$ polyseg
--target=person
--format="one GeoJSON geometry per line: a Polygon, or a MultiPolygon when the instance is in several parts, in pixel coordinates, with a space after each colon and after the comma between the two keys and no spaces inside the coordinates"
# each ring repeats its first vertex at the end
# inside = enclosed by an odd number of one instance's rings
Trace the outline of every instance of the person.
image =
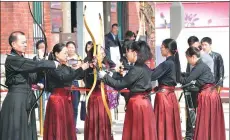
{"type": "MultiPolygon", "coordinates": [[[[81,65],[82,61],[81,56],[80,58],[80,54],[79,56],[77,52],[77,48],[76,44],[72,41],[70,41],[66,43],[66,46],[68,50],[68,57],[67,59],[69,63],[70,68],[71,67],[75,67],[75,66],[79,67],[81,65]],[[71,63],[73,64],[70,64],[71,63]]],[[[77,125],[78,108],[80,100],[80,91],[72,91],[72,101],[74,112],[74,121],[77,125]]],[[[74,86],[79,87],[79,85],[80,85],[82,81],[78,80],[74,80],[73,83],[74,86]]],[[[76,131],[79,135],[80,133],[79,129],[76,128],[76,131]]],[[[76,124],[75,126],[76,127],[76,124]]]]}
{"type": "Polygon", "coordinates": [[[196,140],[225,140],[226,138],[225,131],[224,116],[223,109],[221,101],[220,96],[217,92],[216,88],[214,86],[215,82],[213,74],[212,74],[210,69],[202,60],[200,55],[200,51],[197,48],[191,47],[187,49],[186,53],[186,57],[188,61],[193,67],[192,71],[190,72],[189,76],[183,77],[181,77],[180,82],[183,85],[195,80],[196,81],[195,86],[199,87],[200,91],[198,95],[198,103],[196,119],[195,130],[193,139],[196,140]]]}
{"type": "Polygon", "coordinates": [[[128,30],[125,35],[125,39],[122,46],[122,51],[123,55],[120,60],[121,64],[123,65],[124,69],[128,70],[132,64],[130,64],[125,56],[126,52],[126,47],[131,43],[136,40],[133,39],[135,39],[134,32],[133,32],[129,30],[128,30]]]}
{"type": "Polygon", "coordinates": [[[127,46],[129,42],[134,41],[135,37],[134,36],[134,32],[133,32],[129,30],[125,33],[125,37],[122,47],[123,56],[125,56],[126,50],[126,46],[127,46]]]}
{"type": "Polygon", "coordinates": [[[69,87],[72,85],[72,81],[76,79],[80,79],[84,78],[84,70],[86,70],[89,66],[88,62],[87,62],[83,64],[78,68],[72,67],[67,66],[67,49],[66,45],[62,43],[57,43],[53,48],[52,53],[53,51],[53,56],[52,60],[55,60],[61,63],[63,65],[59,66],[56,70],[50,70],[47,75],[48,89],[49,92],[51,92],[50,98],[48,100],[46,111],[44,126],[44,129],[43,140],[77,140],[76,133],[74,119],[73,107],[71,99],[71,92],[67,89],[64,87],[69,87]]]}
{"type": "MultiPolygon", "coordinates": [[[[195,36],[191,36],[189,37],[187,42],[188,42],[189,47],[195,47],[199,49],[200,51],[202,61],[208,65],[211,70],[212,73],[214,73],[214,62],[212,58],[208,55],[209,54],[203,51],[200,43],[198,38],[195,36]]],[[[186,72],[188,73],[192,70],[192,66],[188,64],[187,67],[186,72]]]]}
{"type": "MultiPolygon", "coordinates": [[[[85,119],[84,130],[84,140],[113,140],[110,121],[108,115],[106,111],[103,103],[101,94],[100,81],[97,81],[95,88],[92,93],[89,99],[87,108],[87,112],[88,112],[85,119]]],[[[86,70],[85,74],[85,78],[83,79],[85,83],[85,87],[87,88],[91,88],[93,84],[94,79],[93,74],[93,68],[90,68],[86,70]]],[[[85,51],[87,55],[84,61],[92,61],[93,57],[93,49],[94,51],[93,45],[91,41],[90,41],[86,43],[85,51]]],[[[106,64],[105,61],[105,54],[104,49],[101,48],[102,59],[104,64],[106,64]]],[[[104,66],[104,67],[108,67],[108,64],[104,66]]],[[[108,104],[108,97],[106,97],[107,101],[108,104]]]]}
{"type": "Polygon", "coordinates": [[[33,60],[36,60],[34,61],[39,60],[43,59],[43,57],[45,50],[45,41],[44,40],[40,40],[37,42],[36,43],[35,48],[36,46],[37,55],[33,57],[33,60]]]}
{"type": "Polygon", "coordinates": [[[106,56],[107,58],[110,63],[109,62],[110,67],[112,67],[118,63],[117,61],[119,61],[123,56],[123,54],[120,42],[118,38],[118,23],[117,25],[116,23],[112,25],[112,27],[111,31],[107,34],[105,36],[105,50],[106,56]],[[111,52],[111,48],[116,48],[116,46],[119,51],[120,52],[116,52],[120,54],[113,53],[113,55],[118,55],[116,56],[110,56],[112,55],[111,52]],[[117,59],[118,56],[119,59],[117,59]],[[117,58],[113,58],[115,57],[116,57],[117,58]],[[115,60],[116,59],[118,60],[115,60]]]}
{"type": "MultiPolygon", "coordinates": [[[[224,66],[223,59],[221,55],[222,54],[220,54],[216,52],[212,51],[211,47],[212,43],[212,39],[208,37],[204,37],[201,41],[202,47],[203,50],[211,56],[214,62],[214,73],[215,83],[219,83],[217,82],[222,78],[224,78],[224,66]]],[[[219,86],[223,87],[223,82],[224,81],[220,82],[219,86]]]]}
{"type": "Polygon", "coordinates": [[[2,107],[0,114],[0,140],[37,140],[36,120],[35,116],[35,112],[33,109],[31,114],[30,123],[28,123],[28,115],[32,107],[36,100],[36,98],[31,88],[33,83],[37,83],[40,79],[41,76],[39,75],[43,70],[54,69],[58,66],[58,62],[50,61],[46,60],[36,61],[31,60],[33,59],[24,58],[23,54],[26,52],[27,42],[25,34],[21,31],[15,31],[10,34],[9,39],[9,44],[11,47],[11,53],[6,57],[5,66],[6,79],[5,83],[8,87],[8,92],[3,102],[2,107]]]}
{"type": "Polygon", "coordinates": [[[99,77],[108,85],[116,89],[116,90],[120,90],[126,88],[130,90],[128,103],[127,104],[127,109],[125,115],[124,125],[123,130],[122,140],[157,140],[156,125],[155,117],[151,103],[148,97],[148,95],[152,88],[151,85],[151,79],[149,75],[150,71],[148,67],[145,65],[145,61],[151,58],[151,53],[145,53],[148,46],[146,42],[141,41],[139,42],[134,42],[127,47],[126,52],[127,58],[129,62],[134,63],[134,66],[130,68],[127,74],[123,77],[119,79],[116,79],[112,77],[104,71],[99,71],[99,77]]]}
{"type": "MultiPolygon", "coordinates": [[[[189,47],[194,47],[198,49],[199,51],[200,49],[201,58],[204,63],[208,65],[211,70],[212,73],[214,73],[214,62],[212,58],[207,54],[209,53],[204,52],[201,47],[199,40],[196,36],[191,36],[189,37],[187,42],[188,42],[189,47]]],[[[188,110],[186,107],[186,139],[192,139],[193,135],[194,134],[192,125],[190,117],[188,114],[188,110]]],[[[190,91],[191,93],[191,101],[195,110],[196,110],[197,106],[197,102],[198,92],[196,91],[190,91]]],[[[191,71],[193,66],[188,63],[187,64],[186,73],[182,73],[182,75],[189,75],[189,74],[191,71]]],[[[189,101],[189,98],[188,99],[189,101]]]]}
{"type": "Polygon", "coordinates": [[[166,60],[160,64],[154,69],[152,70],[151,79],[153,81],[158,80],[158,84],[159,86],[155,88],[155,91],[159,91],[160,92],[156,93],[154,105],[154,112],[156,116],[157,130],[158,140],[180,140],[182,139],[181,128],[180,120],[179,105],[175,93],[175,87],[180,79],[180,72],[181,74],[180,67],[179,55],[178,53],[176,40],[169,38],[163,41],[161,47],[161,52],[162,56],[166,57],[166,60]]]}

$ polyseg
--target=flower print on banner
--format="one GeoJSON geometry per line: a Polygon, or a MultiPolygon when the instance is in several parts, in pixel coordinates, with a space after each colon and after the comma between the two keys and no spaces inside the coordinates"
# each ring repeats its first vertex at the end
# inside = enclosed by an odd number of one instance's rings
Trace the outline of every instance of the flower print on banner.
{"type": "MultiPolygon", "coordinates": [[[[185,24],[185,28],[195,28],[199,27],[200,28],[211,27],[215,28],[216,27],[229,27],[229,2],[189,2],[183,3],[182,1],[182,4],[184,8],[184,13],[185,21],[184,19],[185,24]]],[[[172,3],[170,2],[156,2],[155,13],[155,25],[156,29],[166,28],[166,24],[169,29],[170,27],[170,8],[172,3]]]]}
{"type": "Polygon", "coordinates": [[[184,21],[185,23],[185,27],[194,27],[195,26],[195,22],[199,20],[199,17],[198,19],[197,14],[191,14],[185,13],[185,17],[184,21]]]}

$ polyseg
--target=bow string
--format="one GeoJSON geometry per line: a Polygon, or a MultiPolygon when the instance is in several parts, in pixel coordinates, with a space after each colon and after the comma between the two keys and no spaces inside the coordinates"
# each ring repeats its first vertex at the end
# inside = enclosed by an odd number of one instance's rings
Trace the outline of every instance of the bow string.
{"type": "MultiPolygon", "coordinates": [[[[30,6],[30,2],[28,2],[28,5],[30,13],[34,21],[42,32],[44,39],[45,49],[43,57],[43,59],[45,59],[48,46],[47,43],[47,39],[44,31],[41,26],[35,18],[33,14],[30,6]]],[[[30,110],[28,120],[28,124],[30,124],[31,120],[31,114],[33,110],[37,103],[37,102],[41,97],[44,93],[46,86],[46,73],[44,73],[44,88],[43,88],[41,93],[35,101],[32,106],[30,110]]]]}

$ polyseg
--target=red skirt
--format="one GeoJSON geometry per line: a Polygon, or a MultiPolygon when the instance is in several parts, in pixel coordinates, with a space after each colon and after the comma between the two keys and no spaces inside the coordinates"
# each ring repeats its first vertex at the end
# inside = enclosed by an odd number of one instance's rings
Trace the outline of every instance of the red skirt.
{"type": "Polygon", "coordinates": [[[130,98],[128,102],[126,111],[124,123],[122,140],[157,140],[156,125],[155,114],[154,116],[153,108],[149,99],[145,98],[144,97],[145,93],[142,94],[144,95],[136,95],[130,98]]]}
{"type": "Polygon", "coordinates": [[[220,96],[217,92],[217,90],[215,89],[211,91],[211,87],[213,87],[214,86],[210,84],[206,84],[201,91],[198,96],[198,102],[197,115],[195,129],[194,140],[226,140],[225,127],[224,116],[223,109],[221,101],[220,96]]]}
{"type": "Polygon", "coordinates": [[[75,125],[74,120],[74,116],[72,103],[71,98],[71,94],[69,91],[62,88],[56,88],[54,90],[49,98],[47,105],[45,118],[44,127],[44,133],[43,140],[77,140],[76,133],[75,125]]]}
{"type": "MultiPolygon", "coordinates": [[[[85,122],[84,133],[84,140],[113,140],[113,138],[111,132],[111,127],[109,118],[104,106],[101,95],[101,93],[100,88],[99,90],[93,91],[89,99],[88,106],[88,112],[86,116],[85,122]]],[[[108,100],[107,101],[108,103],[108,100]]]]}
{"type": "Polygon", "coordinates": [[[154,111],[156,116],[157,130],[158,140],[182,140],[181,124],[180,120],[179,105],[178,101],[174,92],[175,88],[176,87],[162,86],[164,85],[160,86],[159,85],[159,89],[164,89],[164,91],[157,93],[155,98],[154,107],[154,111]]]}

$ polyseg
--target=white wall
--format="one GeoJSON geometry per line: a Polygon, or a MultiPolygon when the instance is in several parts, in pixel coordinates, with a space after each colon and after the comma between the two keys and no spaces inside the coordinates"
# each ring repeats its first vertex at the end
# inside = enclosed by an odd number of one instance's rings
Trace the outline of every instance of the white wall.
{"type": "MultiPolygon", "coordinates": [[[[83,2],[83,8],[86,5],[87,8],[85,13],[86,15],[86,20],[90,30],[91,30],[94,37],[95,37],[96,43],[97,44],[99,43],[100,35],[100,27],[99,14],[100,12],[103,22],[104,23],[103,14],[103,3],[101,2],[83,2]]],[[[85,27],[84,25],[83,28],[83,45],[85,48],[85,44],[89,41],[93,41],[92,40],[85,27]]],[[[84,51],[83,56],[84,58],[86,55],[84,51]]],[[[102,31],[104,34],[104,26],[103,24],[103,31],[102,31]]],[[[85,50],[84,48],[83,51],[85,50]]],[[[103,37],[104,35],[103,33],[103,37]]]]}
{"type": "MultiPolygon", "coordinates": [[[[213,45],[212,46],[213,51],[217,52],[221,54],[223,58],[225,69],[225,76],[228,76],[229,72],[229,28],[227,27],[224,27],[220,28],[186,28],[182,30],[182,31],[176,40],[178,45],[178,50],[179,52],[181,65],[182,71],[185,71],[186,69],[187,64],[187,60],[185,56],[185,52],[187,49],[188,48],[187,41],[188,38],[193,35],[197,36],[200,40],[204,37],[208,37],[212,38],[213,45]]],[[[161,56],[159,46],[160,46],[162,41],[167,38],[170,37],[170,33],[169,29],[156,29],[156,46],[157,44],[156,51],[157,65],[165,59],[162,57],[161,56]]],[[[229,87],[229,77],[224,80],[224,87],[229,87]]]]}

